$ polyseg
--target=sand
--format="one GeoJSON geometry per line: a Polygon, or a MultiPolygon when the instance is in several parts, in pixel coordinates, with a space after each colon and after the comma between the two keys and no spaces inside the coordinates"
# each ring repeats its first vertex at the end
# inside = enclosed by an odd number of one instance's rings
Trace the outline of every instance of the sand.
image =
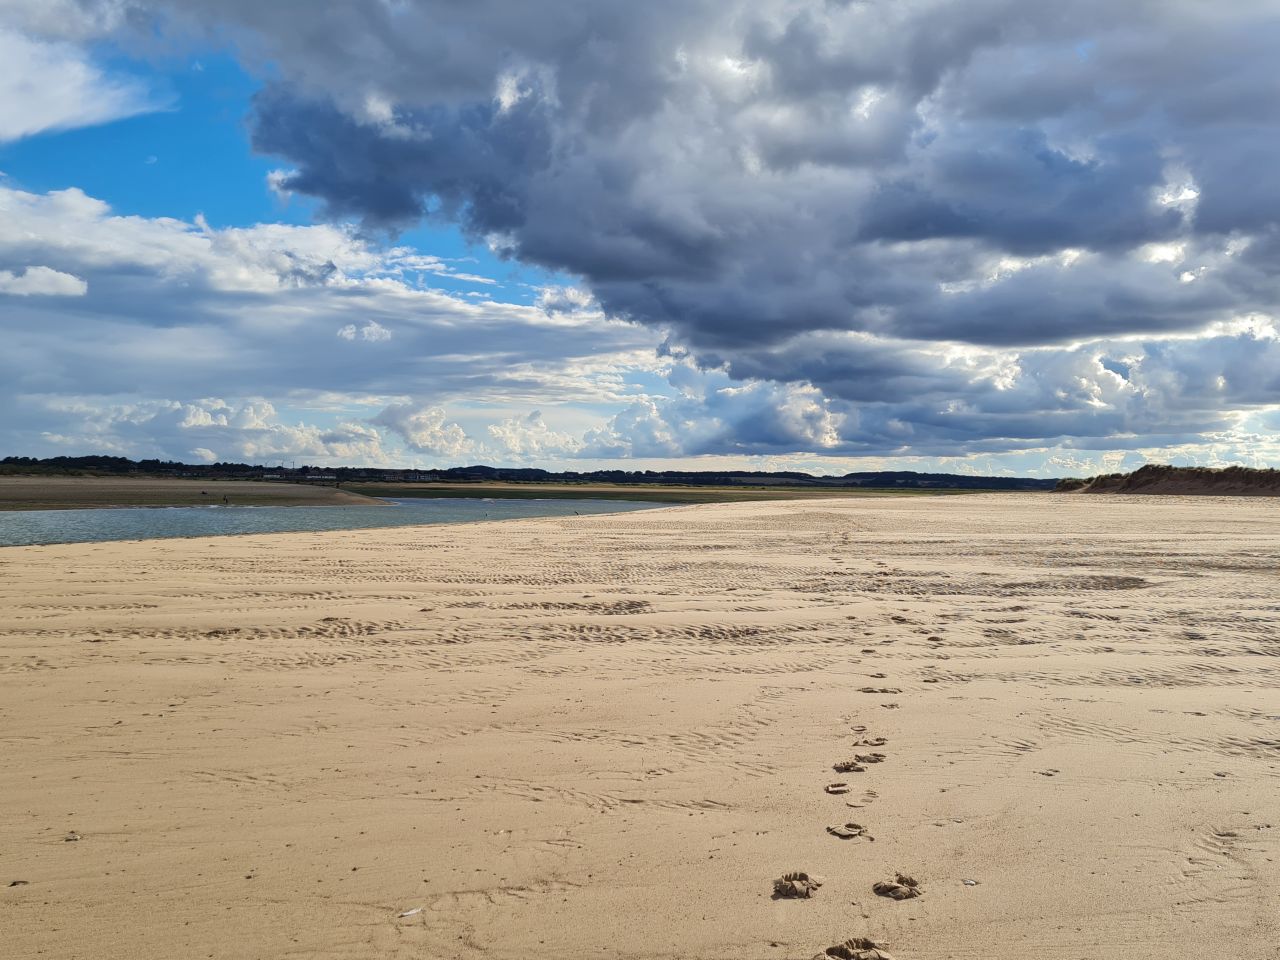
{"type": "Polygon", "coordinates": [[[1262,501],[1010,495],[705,505],[615,515],[422,528],[0,550],[0,922],[6,958],[807,958],[851,938],[871,938],[897,960],[1223,957],[1274,960],[1280,941],[1280,514],[1262,501]],[[774,880],[799,871],[821,881],[806,896],[775,896],[774,880]],[[905,883],[921,894],[902,900],[875,894],[905,883]]]}

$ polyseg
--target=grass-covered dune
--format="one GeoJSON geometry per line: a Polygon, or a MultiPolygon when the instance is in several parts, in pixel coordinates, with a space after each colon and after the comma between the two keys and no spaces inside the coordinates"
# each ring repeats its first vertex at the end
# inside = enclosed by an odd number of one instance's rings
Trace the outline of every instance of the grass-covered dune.
{"type": "Polygon", "coordinates": [[[1165,465],[1146,465],[1131,473],[1115,473],[1084,479],[1063,479],[1057,486],[1057,492],[1170,495],[1231,496],[1280,496],[1280,471],[1233,466],[1224,468],[1180,467],[1165,465]]]}

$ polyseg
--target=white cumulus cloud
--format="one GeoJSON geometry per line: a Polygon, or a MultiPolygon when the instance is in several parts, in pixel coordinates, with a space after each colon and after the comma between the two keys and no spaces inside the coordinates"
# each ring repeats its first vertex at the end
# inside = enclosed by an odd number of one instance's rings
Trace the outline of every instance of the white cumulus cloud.
{"type": "Polygon", "coordinates": [[[346,324],[337,331],[337,336],[348,341],[362,340],[366,342],[384,342],[391,339],[392,334],[390,330],[375,321],[369,321],[358,327],[354,324],[346,324]]]}
{"type": "Polygon", "coordinates": [[[88,289],[87,283],[79,277],[43,266],[31,266],[20,272],[0,270],[0,293],[19,296],[84,296],[88,289]]]}

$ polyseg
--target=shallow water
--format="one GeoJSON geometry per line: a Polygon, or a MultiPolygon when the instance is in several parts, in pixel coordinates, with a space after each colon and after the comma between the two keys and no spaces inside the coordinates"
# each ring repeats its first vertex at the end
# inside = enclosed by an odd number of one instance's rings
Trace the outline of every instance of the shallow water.
{"type": "Polygon", "coordinates": [[[389,499],[391,506],[259,507],[216,506],[202,507],[127,508],[0,512],[0,546],[6,546],[288,532],[307,532],[455,523],[533,517],[619,512],[663,506],[659,503],[601,500],[461,499],[389,499]]]}

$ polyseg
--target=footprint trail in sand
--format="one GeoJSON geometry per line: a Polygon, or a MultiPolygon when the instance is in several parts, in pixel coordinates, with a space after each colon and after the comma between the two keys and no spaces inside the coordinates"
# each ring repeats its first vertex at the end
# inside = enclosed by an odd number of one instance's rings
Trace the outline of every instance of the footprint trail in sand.
{"type": "Polygon", "coordinates": [[[323,958],[670,957],[866,957],[1071,960],[1096,954],[1142,960],[1203,954],[1274,960],[1280,891],[1280,602],[1280,518],[1271,502],[1004,495],[719,505],[457,527],[0,549],[0,904],[6,957],[86,956],[104,960],[278,956],[323,958]],[[778,895],[772,881],[798,868],[824,881],[805,898],[778,895]],[[924,897],[877,896],[872,886],[904,871],[922,882],[924,897]],[[854,820],[876,837],[831,835],[854,820]]]}

